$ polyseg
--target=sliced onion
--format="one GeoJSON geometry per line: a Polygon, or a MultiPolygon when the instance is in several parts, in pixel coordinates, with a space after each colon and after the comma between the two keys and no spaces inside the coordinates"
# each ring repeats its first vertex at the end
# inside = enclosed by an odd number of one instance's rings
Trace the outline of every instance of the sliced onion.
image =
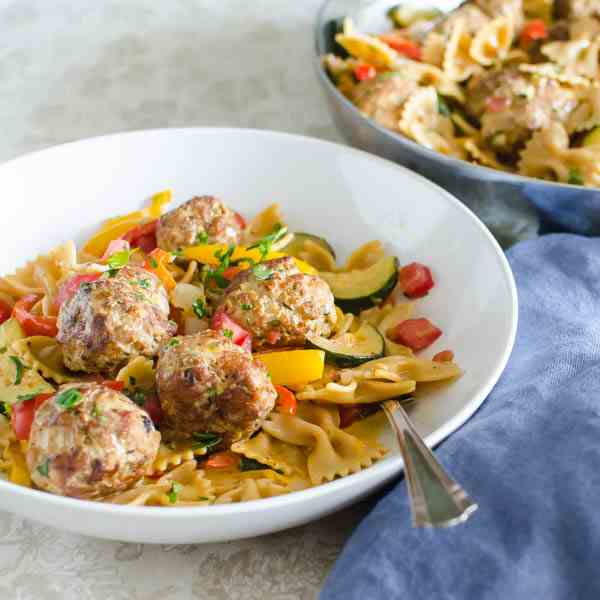
{"type": "Polygon", "coordinates": [[[192,307],[195,301],[200,300],[204,303],[204,292],[203,288],[187,283],[178,283],[170,294],[171,303],[176,307],[188,314],[193,314],[193,309],[192,307]]]}

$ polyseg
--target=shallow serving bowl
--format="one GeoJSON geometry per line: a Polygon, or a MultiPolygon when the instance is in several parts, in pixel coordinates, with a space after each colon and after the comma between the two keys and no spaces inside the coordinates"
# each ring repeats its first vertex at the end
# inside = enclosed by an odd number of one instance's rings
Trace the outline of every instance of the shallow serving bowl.
{"type": "MultiPolygon", "coordinates": [[[[26,156],[0,166],[0,185],[5,199],[0,227],[0,273],[10,272],[29,258],[67,239],[83,240],[104,218],[140,207],[153,192],[171,187],[177,204],[196,194],[216,194],[245,215],[252,215],[270,203],[279,202],[291,229],[308,231],[327,238],[343,258],[357,246],[371,239],[379,239],[404,262],[419,260],[431,266],[437,283],[432,293],[419,302],[418,313],[430,317],[445,333],[430,351],[452,348],[466,374],[453,385],[432,391],[412,408],[412,416],[430,446],[438,443],[465,422],[481,404],[503,370],[513,345],[517,319],[517,300],[512,273],[498,245],[479,220],[447,192],[402,167],[354,149],[317,140],[271,132],[229,129],[175,129],[136,132],[92,139],[61,146],[26,156]]],[[[383,442],[393,450],[388,457],[365,471],[318,487],[280,497],[236,504],[194,508],[127,507],[63,498],[0,481],[0,508],[44,523],[86,535],[136,542],[187,543],[226,540],[263,534],[302,524],[348,505],[376,489],[399,474],[403,465],[388,431],[383,442]]]]}
{"type": "MultiPolygon", "coordinates": [[[[317,17],[315,34],[316,66],[319,80],[326,97],[330,113],[341,135],[354,146],[402,164],[434,181],[455,195],[480,214],[490,214],[499,203],[516,215],[525,214],[534,207],[543,223],[548,223],[552,227],[592,235],[600,234],[600,190],[545,181],[480,166],[435,152],[364,117],[356,107],[338,91],[321,65],[321,56],[334,51],[333,45],[336,21],[345,16],[351,16],[358,31],[378,33],[388,30],[392,25],[385,15],[392,6],[399,4],[401,0],[326,0],[317,17]]],[[[427,0],[426,4],[447,12],[459,4],[459,0],[427,0]]]]}

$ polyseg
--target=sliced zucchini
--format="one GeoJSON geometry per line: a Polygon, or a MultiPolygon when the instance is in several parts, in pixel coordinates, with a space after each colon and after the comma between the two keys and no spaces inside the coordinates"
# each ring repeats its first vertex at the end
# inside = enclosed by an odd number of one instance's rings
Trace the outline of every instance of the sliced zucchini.
{"type": "Polygon", "coordinates": [[[584,138],[582,143],[584,147],[597,145],[600,144],[600,126],[596,127],[586,134],[584,138]]]}
{"type": "Polygon", "coordinates": [[[320,246],[326,251],[335,259],[336,255],[331,245],[324,239],[315,235],[303,232],[295,232],[292,241],[281,250],[292,256],[297,256],[297,253],[302,251],[307,240],[312,242],[320,246]]]}
{"type": "Polygon", "coordinates": [[[422,7],[414,2],[412,3],[403,3],[393,7],[388,12],[388,16],[397,27],[404,28],[409,27],[417,22],[425,20],[429,21],[438,18],[444,13],[436,7],[422,7]]]}
{"type": "Polygon", "coordinates": [[[344,272],[320,272],[320,276],[328,283],[332,291],[337,305],[345,312],[356,314],[381,302],[387,297],[397,283],[399,263],[397,257],[386,256],[367,269],[344,272]]]}
{"type": "Polygon", "coordinates": [[[344,368],[357,366],[363,363],[383,357],[384,353],[384,340],[381,334],[371,325],[364,322],[355,333],[347,333],[335,338],[328,339],[321,337],[316,337],[309,340],[311,345],[325,352],[326,361],[344,368]]]}

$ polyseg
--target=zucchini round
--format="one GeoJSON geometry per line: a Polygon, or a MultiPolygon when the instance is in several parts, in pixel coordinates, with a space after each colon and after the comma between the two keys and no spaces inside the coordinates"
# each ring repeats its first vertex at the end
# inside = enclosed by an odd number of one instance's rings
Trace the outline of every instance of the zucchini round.
{"type": "Polygon", "coordinates": [[[583,139],[582,145],[585,147],[592,146],[600,144],[600,127],[596,127],[587,133],[583,139]]]}
{"type": "Polygon", "coordinates": [[[356,314],[377,304],[384,300],[396,285],[398,277],[399,262],[396,257],[386,256],[367,269],[344,272],[320,272],[319,275],[329,284],[335,299],[335,303],[345,312],[356,314]]]}
{"type": "Polygon", "coordinates": [[[318,236],[312,234],[301,232],[295,232],[292,241],[281,250],[290,256],[295,256],[304,249],[304,245],[306,241],[310,241],[320,246],[331,255],[333,259],[337,258],[335,252],[329,243],[324,239],[318,236]]]}
{"type": "Polygon", "coordinates": [[[312,338],[308,341],[314,347],[324,351],[326,361],[342,368],[354,367],[366,362],[383,357],[385,346],[383,337],[372,325],[365,323],[354,333],[348,333],[336,338],[329,339],[321,337],[312,338]]]}

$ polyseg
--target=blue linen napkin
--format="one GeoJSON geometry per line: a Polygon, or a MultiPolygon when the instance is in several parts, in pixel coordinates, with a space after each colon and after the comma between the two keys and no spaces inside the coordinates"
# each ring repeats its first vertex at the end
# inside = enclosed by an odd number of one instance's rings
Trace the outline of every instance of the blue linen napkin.
{"type": "Polygon", "coordinates": [[[600,598],[600,240],[569,235],[551,235],[517,245],[508,252],[519,290],[520,320],[516,345],[506,370],[493,392],[473,418],[443,443],[436,452],[441,461],[481,506],[467,523],[448,530],[412,530],[405,481],[401,480],[389,493],[380,499],[351,537],[324,586],[321,599],[478,600],[575,600],[600,598]]]}

